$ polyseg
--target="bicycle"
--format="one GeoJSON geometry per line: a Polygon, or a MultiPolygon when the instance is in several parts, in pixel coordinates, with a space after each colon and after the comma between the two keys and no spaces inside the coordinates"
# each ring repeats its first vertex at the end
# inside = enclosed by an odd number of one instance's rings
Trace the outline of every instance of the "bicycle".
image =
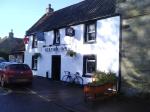
{"type": "Polygon", "coordinates": [[[74,83],[78,85],[81,85],[82,87],[83,83],[83,78],[81,77],[79,72],[77,72],[73,75],[75,76],[73,80],[74,83]]]}
{"type": "Polygon", "coordinates": [[[81,77],[79,72],[77,72],[74,74],[73,74],[68,71],[65,71],[64,70],[65,74],[62,79],[62,82],[63,80],[65,84],[70,84],[68,83],[73,84],[81,85],[82,87],[83,83],[83,78],[81,77]]]}
{"type": "Polygon", "coordinates": [[[62,79],[63,82],[64,80],[64,83],[69,84],[67,83],[72,83],[73,79],[70,72],[69,71],[65,71],[64,70],[65,74],[62,79]]]}

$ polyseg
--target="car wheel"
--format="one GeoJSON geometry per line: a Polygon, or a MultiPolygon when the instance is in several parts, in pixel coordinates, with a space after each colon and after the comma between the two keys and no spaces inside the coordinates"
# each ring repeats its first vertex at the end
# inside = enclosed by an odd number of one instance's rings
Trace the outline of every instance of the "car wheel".
{"type": "Polygon", "coordinates": [[[1,87],[5,87],[5,82],[4,77],[1,77],[1,87]]]}

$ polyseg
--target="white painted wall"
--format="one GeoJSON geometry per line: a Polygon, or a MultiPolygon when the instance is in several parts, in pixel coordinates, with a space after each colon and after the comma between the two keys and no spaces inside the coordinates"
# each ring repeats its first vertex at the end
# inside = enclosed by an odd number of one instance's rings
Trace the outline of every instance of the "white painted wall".
{"type": "Polygon", "coordinates": [[[97,30],[98,28],[97,35],[97,44],[96,46],[98,50],[97,51],[98,62],[97,69],[102,71],[106,71],[106,72],[110,70],[115,72],[118,73],[119,69],[119,42],[120,26],[120,17],[111,17],[113,18],[108,18],[103,20],[99,20],[97,23],[97,30]]]}
{"type": "MultiPolygon", "coordinates": [[[[54,39],[53,31],[46,32],[44,33],[45,37],[45,41],[40,43],[39,47],[38,45],[38,50],[36,51],[36,49],[32,49],[32,40],[31,38],[27,48],[28,48],[25,53],[25,63],[31,65],[31,58],[33,53],[35,52],[40,52],[43,56],[39,57],[38,64],[38,68],[37,75],[44,76],[45,78],[47,70],[49,73],[49,77],[51,77],[51,56],[54,55],[61,55],[61,78],[63,77],[64,73],[64,71],[69,71],[73,73],[78,72],[82,75],[83,69],[83,55],[92,54],[98,55],[97,56],[97,69],[103,71],[108,71],[110,70],[116,72],[118,75],[119,67],[119,43],[120,23],[120,19],[119,15],[114,17],[106,18],[107,19],[102,19],[97,21],[97,39],[95,44],[83,44],[84,42],[84,24],[76,25],[77,26],[72,26],[75,30],[75,35],[76,36],[72,37],[65,36],[65,28],[60,29],[61,40],[60,44],[66,44],[67,47],[72,49],[77,52],[77,57],[73,57],[73,58],[66,55],[66,51],[62,51],[54,52],[55,51],[50,52],[46,52],[44,47],[41,46],[44,45],[52,45],[53,43],[53,37],[54,39]]],[[[88,78],[84,78],[84,83],[88,83],[92,79],[88,78]]]]}

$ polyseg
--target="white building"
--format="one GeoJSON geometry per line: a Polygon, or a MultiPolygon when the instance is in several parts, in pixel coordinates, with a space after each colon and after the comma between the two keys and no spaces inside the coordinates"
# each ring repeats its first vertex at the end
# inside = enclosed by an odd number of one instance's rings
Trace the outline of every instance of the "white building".
{"type": "Polygon", "coordinates": [[[72,73],[79,72],[81,77],[83,77],[85,84],[91,81],[91,77],[92,73],[96,70],[108,72],[109,71],[113,71],[119,75],[120,64],[119,60],[120,42],[120,15],[115,14],[115,0],[86,0],[79,3],[62,9],[57,11],[53,11],[51,7],[47,8],[47,13],[27,31],[26,38],[29,38],[29,42],[26,44],[25,57],[24,62],[32,68],[35,75],[52,78],[54,80],[61,80],[64,75],[65,75],[64,71],[69,71],[72,73]],[[73,50],[73,57],[71,54],[73,50]]]}

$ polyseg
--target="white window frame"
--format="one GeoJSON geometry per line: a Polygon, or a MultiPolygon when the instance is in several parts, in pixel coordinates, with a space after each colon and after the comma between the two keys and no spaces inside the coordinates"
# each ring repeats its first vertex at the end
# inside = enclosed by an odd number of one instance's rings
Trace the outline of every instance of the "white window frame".
{"type": "Polygon", "coordinates": [[[88,75],[92,75],[92,73],[89,73],[88,70],[88,62],[95,62],[96,65],[96,60],[91,59],[87,59],[86,62],[86,74],[88,75]]]}
{"type": "Polygon", "coordinates": [[[93,22],[86,25],[86,42],[88,43],[92,42],[96,42],[96,26],[96,22],[93,22]],[[91,34],[94,33],[95,35],[95,37],[92,39],[89,38],[90,33],[91,34]],[[94,30],[93,31],[89,31],[90,27],[90,25],[94,25],[94,30]]]}
{"type": "Polygon", "coordinates": [[[58,29],[56,30],[54,30],[54,38],[53,45],[59,45],[60,43],[60,30],[58,29]],[[58,40],[59,38],[59,42],[58,40]]]}
{"type": "Polygon", "coordinates": [[[32,48],[37,48],[38,46],[38,40],[35,35],[33,35],[32,46],[32,48]]]}
{"type": "Polygon", "coordinates": [[[32,60],[33,58],[32,65],[33,63],[32,68],[33,70],[37,70],[38,64],[38,57],[34,57],[33,55],[33,57],[32,60]]]}

